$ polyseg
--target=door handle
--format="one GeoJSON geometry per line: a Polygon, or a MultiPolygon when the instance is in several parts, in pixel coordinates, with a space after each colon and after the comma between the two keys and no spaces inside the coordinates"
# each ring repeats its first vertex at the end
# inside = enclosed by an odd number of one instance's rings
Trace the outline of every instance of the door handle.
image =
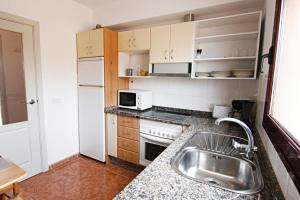
{"type": "Polygon", "coordinates": [[[31,104],[31,105],[36,103],[37,102],[33,99],[30,99],[27,103],[27,104],[31,104]]]}
{"type": "Polygon", "coordinates": [[[172,61],[173,59],[173,49],[171,49],[170,53],[170,57],[172,61]]]}
{"type": "Polygon", "coordinates": [[[131,39],[129,39],[128,42],[128,47],[131,48],[131,39]]]}
{"type": "Polygon", "coordinates": [[[167,55],[168,51],[166,49],[164,52],[164,59],[167,60],[167,55]]]}

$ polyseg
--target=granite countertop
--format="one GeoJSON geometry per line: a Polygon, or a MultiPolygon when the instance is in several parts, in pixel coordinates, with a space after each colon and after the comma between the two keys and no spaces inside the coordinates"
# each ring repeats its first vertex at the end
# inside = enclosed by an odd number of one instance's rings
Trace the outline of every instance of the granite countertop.
{"type": "Polygon", "coordinates": [[[209,118],[211,117],[211,113],[205,112],[200,112],[181,109],[177,109],[164,107],[159,107],[155,106],[150,109],[148,109],[144,111],[133,110],[115,107],[111,107],[105,108],[105,112],[108,113],[126,116],[139,118],[142,119],[152,120],[161,122],[166,123],[176,124],[179,125],[187,126],[191,125],[189,120],[191,115],[195,116],[196,114],[198,117],[209,118]],[[169,113],[169,115],[174,115],[174,113],[182,115],[188,116],[182,119],[169,117],[165,117],[164,115],[165,113],[169,113]]]}
{"type": "MultiPolygon", "coordinates": [[[[232,192],[202,183],[196,182],[186,178],[176,173],[171,167],[170,162],[172,158],[195,132],[200,131],[208,131],[239,136],[239,132],[234,132],[235,134],[231,131],[229,125],[225,123],[217,127],[214,123],[215,120],[211,118],[198,117],[190,116],[184,123],[189,124],[190,125],[182,135],[178,138],[159,156],[149,165],[130,183],[115,197],[115,200],[151,199],[160,199],[165,200],[172,199],[199,199],[203,200],[224,199],[228,200],[229,199],[250,200],[257,199],[284,199],[274,173],[259,138],[256,138],[256,145],[260,149],[259,154],[262,173],[264,180],[265,187],[259,194],[249,195],[244,195],[232,192]]],[[[131,113],[126,113],[114,110],[114,112],[108,112],[116,114],[136,117],[140,117],[142,112],[138,112],[134,115],[130,115],[131,113]]]]}

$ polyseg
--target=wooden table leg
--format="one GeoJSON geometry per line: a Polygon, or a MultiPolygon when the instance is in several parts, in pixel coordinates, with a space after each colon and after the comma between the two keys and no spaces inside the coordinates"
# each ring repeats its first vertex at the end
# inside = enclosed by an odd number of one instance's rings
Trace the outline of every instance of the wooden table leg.
{"type": "Polygon", "coordinates": [[[20,193],[20,191],[18,183],[14,183],[13,186],[13,193],[14,197],[18,197],[20,193]]]}

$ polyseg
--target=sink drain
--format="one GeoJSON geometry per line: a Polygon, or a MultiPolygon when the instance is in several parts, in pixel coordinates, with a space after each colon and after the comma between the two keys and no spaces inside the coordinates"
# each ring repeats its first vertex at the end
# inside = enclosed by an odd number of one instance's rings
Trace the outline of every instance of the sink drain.
{"type": "Polygon", "coordinates": [[[213,178],[207,177],[209,178],[205,178],[204,181],[211,184],[222,186],[221,182],[220,182],[217,180],[213,178]]]}

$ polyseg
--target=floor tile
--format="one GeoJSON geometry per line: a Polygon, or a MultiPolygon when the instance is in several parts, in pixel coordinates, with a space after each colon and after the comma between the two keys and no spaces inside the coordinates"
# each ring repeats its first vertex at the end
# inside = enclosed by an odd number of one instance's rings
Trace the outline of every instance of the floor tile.
{"type": "Polygon", "coordinates": [[[42,173],[20,183],[21,191],[21,195],[24,200],[51,200],[55,199],[64,200],[107,200],[111,199],[123,189],[138,173],[110,164],[105,164],[81,156],[64,165],[44,173],[42,173]]]}

